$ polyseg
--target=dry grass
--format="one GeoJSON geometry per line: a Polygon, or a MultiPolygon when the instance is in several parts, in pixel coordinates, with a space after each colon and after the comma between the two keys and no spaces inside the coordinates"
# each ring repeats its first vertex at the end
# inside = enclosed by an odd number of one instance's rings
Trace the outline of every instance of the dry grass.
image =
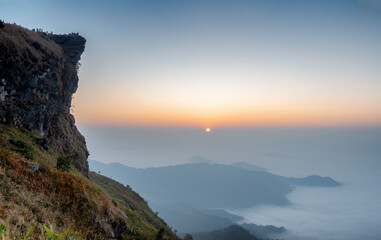
{"type": "MultiPolygon", "coordinates": [[[[66,172],[62,172],[48,167],[41,167],[39,173],[35,173],[27,167],[31,164],[20,156],[0,149],[0,178],[1,182],[0,193],[1,204],[0,207],[1,219],[5,219],[12,230],[22,236],[26,234],[24,230],[35,224],[46,224],[51,227],[54,231],[64,232],[68,229],[72,229],[77,235],[91,239],[107,239],[113,237],[112,224],[123,224],[127,219],[124,213],[115,207],[107,197],[94,186],[66,172]]],[[[35,230],[35,237],[41,236],[41,231],[35,230]]]]}
{"type": "Polygon", "coordinates": [[[37,63],[42,61],[46,54],[56,57],[54,58],[62,58],[63,56],[62,49],[56,44],[48,39],[44,34],[26,30],[25,28],[18,26],[14,24],[5,24],[5,26],[0,32],[0,43],[4,44],[2,51],[17,53],[13,56],[18,57],[27,54],[37,61],[34,61],[37,63]]]}
{"type": "Polygon", "coordinates": [[[164,233],[163,239],[179,239],[171,230],[164,221],[155,215],[146,202],[140,195],[119,183],[111,179],[90,171],[89,175],[91,180],[103,188],[106,194],[107,194],[112,198],[116,200],[117,205],[121,207],[125,212],[128,218],[127,223],[127,231],[123,234],[124,239],[155,239],[160,229],[163,229],[164,233]]]}
{"type": "MultiPolygon", "coordinates": [[[[77,169],[72,167],[70,172],[62,172],[55,169],[58,154],[51,149],[45,151],[41,145],[41,140],[37,133],[31,132],[23,129],[0,125],[0,224],[7,225],[10,236],[25,236],[29,230],[35,226],[32,239],[41,239],[44,231],[43,224],[47,225],[51,230],[62,235],[66,232],[70,235],[74,235],[76,239],[110,239],[116,224],[126,225],[126,230],[122,235],[124,239],[144,240],[156,239],[159,230],[164,228],[164,235],[162,239],[180,239],[171,230],[164,221],[155,215],[144,200],[137,193],[115,181],[95,173],[90,173],[90,179],[86,177],[77,169]],[[12,143],[11,139],[23,142],[29,146],[34,155],[34,160],[27,159],[12,143]],[[40,167],[39,172],[35,173],[28,168],[33,163],[38,163],[40,167]]],[[[15,237],[11,237],[8,239],[18,239],[15,237]]]]}

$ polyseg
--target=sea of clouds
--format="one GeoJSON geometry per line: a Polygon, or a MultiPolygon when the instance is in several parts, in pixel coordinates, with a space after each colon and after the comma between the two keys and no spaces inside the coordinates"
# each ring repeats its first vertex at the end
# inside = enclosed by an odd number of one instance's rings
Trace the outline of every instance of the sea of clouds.
{"type": "Polygon", "coordinates": [[[296,187],[293,192],[288,195],[291,204],[285,207],[277,206],[259,206],[248,209],[228,210],[235,214],[243,216],[247,222],[263,225],[267,225],[284,226],[288,231],[284,236],[277,236],[285,239],[302,240],[353,240],[362,239],[373,240],[380,239],[381,233],[381,193],[378,182],[363,180],[359,179],[359,182],[345,183],[343,186],[330,188],[314,187],[296,187]]]}

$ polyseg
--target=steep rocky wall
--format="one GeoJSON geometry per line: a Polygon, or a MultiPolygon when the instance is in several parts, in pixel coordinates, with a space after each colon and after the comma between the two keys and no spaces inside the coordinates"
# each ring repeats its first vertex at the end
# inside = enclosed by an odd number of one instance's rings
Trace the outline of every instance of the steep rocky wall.
{"type": "Polygon", "coordinates": [[[28,129],[38,131],[43,138],[42,144],[47,148],[51,148],[63,155],[72,155],[74,166],[88,176],[88,165],[87,161],[88,153],[84,137],[80,134],[75,125],[74,117],[70,113],[72,97],[78,86],[78,80],[77,70],[80,57],[84,50],[86,40],[78,35],[53,35],[34,32],[13,24],[5,24],[5,28],[0,28],[0,123],[28,129]]]}

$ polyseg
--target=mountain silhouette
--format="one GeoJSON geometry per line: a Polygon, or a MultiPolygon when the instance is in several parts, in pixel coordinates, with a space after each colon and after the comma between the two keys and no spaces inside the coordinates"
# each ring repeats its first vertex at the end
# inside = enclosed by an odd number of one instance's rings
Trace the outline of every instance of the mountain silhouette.
{"type": "Polygon", "coordinates": [[[139,169],[126,166],[118,163],[104,164],[100,162],[89,160],[90,166],[93,171],[100,171],[105,175],[110,177],[124,184],[129,185],[149,201],[155,204],[172,204],[178,202],[187,202],[200,209],[221,208],[245,208],[260,204],[268,204],[283,205],[288,204],[288,199],[284,196],[291,191],[293,185],[312,186],[337,186],[341,184],[329,177],[311,176],[304,178],[290,178],[273,174],[266,171],[254,171],[240,168],[228,165],[199,163],[153,168],[139,169]]]}

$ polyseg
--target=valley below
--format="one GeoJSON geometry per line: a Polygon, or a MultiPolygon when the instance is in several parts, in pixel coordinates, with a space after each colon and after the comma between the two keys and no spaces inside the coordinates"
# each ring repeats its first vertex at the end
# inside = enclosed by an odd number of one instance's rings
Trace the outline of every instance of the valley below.
{"type": "MultiPolygon", "coordinates": [[[[173,166],[141,169],[133,168],[118,163],[106,164],[89,159],[90,170],[99,172],[130,186],[138,191],[146,199],[157,214],[161,217],[182,236],[188,233],[193,234],[194,239],[205,239],[222,233],[218,231],[239,231],[228,227],[237,225],[248,231],[254,236],[266,239],[320,239],[323,233],[327,239],[347,239],[351,236],[362,236],[364,232],[350,232],[343,234],[342,229],[346,228],[355,221],[359,221],[376,209],[369,207],[355,212],[349,209],[363,200],[361,196],[369,196],[362,190],[360,182],[356,187],[348,183],[342,184],[328,177],[322,177],[315,175],[302,178],[290,178],[276,175],[258,167],[245,163],[226,165],[200,162],[173,166]]],[[[371,219],[370,223],[377,219],[371,219]]]]}

